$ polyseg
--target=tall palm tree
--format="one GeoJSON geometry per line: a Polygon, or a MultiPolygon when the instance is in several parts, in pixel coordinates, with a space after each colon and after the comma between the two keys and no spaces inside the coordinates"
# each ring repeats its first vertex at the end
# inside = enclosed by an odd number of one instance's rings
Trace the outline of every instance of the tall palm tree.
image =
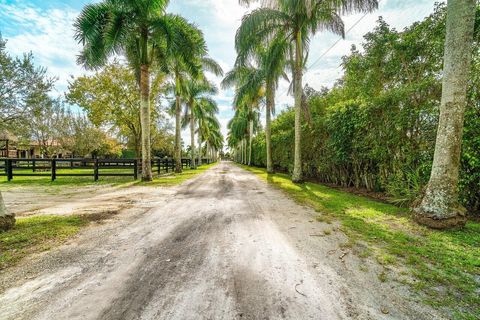
{"type": "Polygon", "coordinates": [[[170,55],[169,59],[174,77],[175,84],[174,88],[176,101],[175,116],[175,149],[176,171],[177,173],[182,171],[181,158],[181,112],[182,98],[185,94],[185,89],[186,83],[190,80],[196,80],[201,81],[205,79],[205,73],[210,72],[217,76],[223,76],[223,71],[219,64],[214,60],[207,56],[207,49],[203,40],[203,34],[202,36],[202,42],[197,42],[197,52],[194,61],[195,65],[190,62],[190,65],[187,64],[173,52],[173,55],[170,55]]]}
{"type": "MultiPolygon", "coordinates": [[[[248,164],[249,160],[247,149],[247,140],[250,135],[251,129],[251,125],[252,115],[249,108],[245,107],[236,108],[234,117],[230,120],[227,126],[228,130],[229,130],[228,139],[230,147],[237,149],[240,155],[240,162],[243,164],[248,164]]],[[[253,122],[254,128],[258,125],[258,121],[253,122]]],[[[256,119],[258,120],[258,112],[257,117],[253,117],[254,121],[256,119]]]]}
{"type": "Polygon", "coordinates": [[[247,83],[242,85],[250,87],[249,91],[260,91],[263,87],[265,91],[266,105],[265,109],[266,119],[265,135],[266,137],[266,149],[267,173],[273,173],[273,165],[271,143],[271,117],[275,110],[275,95],[280,76],[288,80],[285,70],[287,66],[287,58],[291,45],[286,41],[285,37],[282,35],[271,40],[266,45],[260,44],[250,55],[247,50],[240,48],[237,59],[236,64],[245,66],[253,63],[256,67],[255,71],[247,76],[247,83]]]}
{"type": "MultiPolygon", "coordinates": [[[[303,86],[302,85],[304,62],[308,52],[308,45],[312,36],[321,30],[327,30],[344,36],[344,25],[339,13],[359,12],[369,12],[377,8],[379,0],[272,0],[263,2],[264,6],[253,11],[244,17],[236,37],[236,51],[253,52],[257,44],[264,42],[271,38],[282,37],[294,47],[292,55],[294,60],[293,77],[293,85],[295,104],[295,141],[294,168],[291,181],[298,182],[303,181],[301,155],[301,129],[303,86]]],[[[241,2],[248,3],[253,2],[252,0],[241,0],[241,2]]]]}
{"type": "Polygon", "coordinates": [[[150,75],[152,66],[163,61],[167,50],[174,52],[185,61],[190,61],[195,54],[194,45],[197,40],[194,34],[184,27],[187,23],[181,16],[166,14],[165,10],[168,5],[168,0],[105,0],[99,3],[86,5],[74,25],[76,30],[75,39],[84,46],[77,63],[83,64],[86,68],[97,68],[105,65],[110,57],[116,54],[124,55],[135,72],[139,83],[141,102],[142,152],[142,179],[146,181],[152,181],[150,135],[150,75]]]}
{"type": "Polygon", "coordinates": [[[444,60],[444,73],[439,123],[431,175],[425,194],[419,206],[414,210],[416,220],[421,223],[434,228],[445,228],[463,226],[466,222],[465,209],[458,201],[458,188],[461,147],[466,101],[466,95],[469,76],[475,22],[476,0],[449,0],[447,6],[446,38],[444,60]]]}
{"type": "Polygon", "coordinates": [[[212,99],[202,99],[198,102],[196,117],[197,121],[198,147],[198,162],[200,166],[202,163],[203,151],[202,146],[204,141],[207,141],[209,135],[212,128],[216,127],[220,128],[220,125],[216,116],[218,112],[218,106],[216,102],[212,99]]]}
{"type": "Polygon", "coordinates": [[[195,135],[196,125],[197,119],[201,117],[204,110],[202,110],[202,106],[212,106],[215,104],[213,100],[211,100],[210,95],[214,95],[218,92],[217,87],[205,79],[201,80],[189,80],[185,88],[184,97],[186,102],[185,107],[184,125],[185,127],[188,123],[190,127],[191,143],[191,168],[195,170],[196,166],[195,160],[196,158],[195,135]]]}
{"type": "Polygon", "coordinates": [[[248,119],[249,144],[248,159],[247,164],[251,165],[252,148],[253,136],[255,127],[254,123],[258,121],[258,109],[259,109],[265,94],[265,88],[262,81],[262,70],[250,65],[242,65],[242,63],[237,63],[235,67],[226,75],[222,82],[222,87],[226,88],[234,86],[235,88],[235,94],[233,104],[235,109],[242,109],[246,110],[248,119]]]}

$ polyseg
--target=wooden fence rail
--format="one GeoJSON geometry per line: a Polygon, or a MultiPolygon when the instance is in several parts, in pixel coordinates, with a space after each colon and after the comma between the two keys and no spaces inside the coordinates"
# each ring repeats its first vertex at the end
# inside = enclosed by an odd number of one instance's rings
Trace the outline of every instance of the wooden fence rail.
{"type": "MultiPolygon", "coordinates": [[[[94,181],[98,181],[100,177],[115,177],[126,176],[132,177],[137,180],[142,171],[140,159],[60,159],[56,158],[42,159],[4,158],[0,158],[0,176],[6,176],[9,182],[16,176],[29,176],[34,177],[49,176],[53,182],[59,177],[87,177],[92,176],[94,181]],[[74,169],[86,170],[84,172],[67,172],[74,169]]],[[[173,172],[175,169],[175,160],[171,159],[161,159],[152,159],[152,171],[158,174],[173,172]]],[[[182,167],[186,168],[190,167],[191,159],[181,159],[182,167]]],[[[202,163],[211,163],[211,159],[202,159],[202,163]]]]}

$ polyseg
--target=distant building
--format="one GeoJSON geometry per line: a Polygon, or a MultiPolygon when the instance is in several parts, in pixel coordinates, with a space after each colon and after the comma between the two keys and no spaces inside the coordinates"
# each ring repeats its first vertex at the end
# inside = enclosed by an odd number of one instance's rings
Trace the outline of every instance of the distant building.
{"type": "Polygon", "coordinates": [[[6,130],[0,131],[0,158],[25,158],[25,159],[53,157],[54,158],[72,158],[72,152],[63,149],[61,145],[58,141],[49,141],[42,143],[38,141],[34,141],[27,145],[21,144],[18,141],[17,137],[6,130]],[[45,150],[44,146],[53,151],[47,155],[41,150],[45,150]]]}

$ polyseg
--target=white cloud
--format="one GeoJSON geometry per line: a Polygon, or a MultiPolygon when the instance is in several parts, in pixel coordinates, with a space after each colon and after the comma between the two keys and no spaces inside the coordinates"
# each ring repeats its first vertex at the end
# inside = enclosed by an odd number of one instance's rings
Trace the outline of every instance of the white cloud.
{"type": "MultiPolygon", "coordinates": [[[[8,19],[12,25],[9,29],[7,49],[13,54],[18,55],[32,50],[37,64],[48,68],[49,74],[58,78],[57,88],[60,95],[65,89],[70,75],[76,76],[85,72],[76,62],[76,57],[81,48],[74,39],[73,23],[81,9],[80,1],[75,9],[63,5],[61,9],[38,7],[26,1],[17,1],[12,4],[0,1],[0,19],[8,19]]],[[[345,40],[341,40],[326,54],[326,50],[338,40],[338,36],[328,33],[321,33],[311,40],[309,66],[323,54],[325,55],[305,74],[304,81],[317,90],[323,86],[330,86],[343,74],[340,65],[341,57],[349,53],[352,43],[359,48],[365,34],[373,29],[379,16],[383,16],[384,20],[394,28],[401,30],[412,23],[421,19],[432,12],[435,0],[381,0],[379,10],[366,16],[357,22],[363,15],[359,14],[344,17],[347,30],[356,24],[347,35],[345,40]]],[[[169,11],[180,14],[197,24],[203,31],[212,57],[227,71],[232,68],[235,60],[234,37],[243,15],[252,10],[252,7],[248,8],[238,5],[238,0],[177,0],[170,3],[169,11]]],[[[222,132],[226,135],[226,125],[233,114],[230,106],[233,96],[232,90],[220,90],[216,98],[220,109],[219,120],[222,125],[222,132]]],[[[288,105],[292,105],[294,99],[287,94],[288,83],[282,81],[277,91],[277,114],[288,105]]],[[[182,135],[186,146],[190,143],[189,131],[183,131],[182,135]]],[[[209,77],[218,87],[222,78],[210,75],[209,77]]]]}
{"type": "Polygon", "coordinates": [[[7,48],[13,55],[21,55],[26,52],[32,52],[34,56],[36,64],[47,67],[49,75],[57,78],[58,80],[56,85],[59,95],[66,89],[68,80],[71,75],[78,75],[83,73],[82,68],[76,64],[76,55],[80,52],[81,48],[74,39],[73,23],[80,12],[70,9],[42,9],[37,7],[25,5],[11,5],[0,3],[0,17],[8,17],[15,25],[18,30],[17,34],[8,37],[7,48]]]}

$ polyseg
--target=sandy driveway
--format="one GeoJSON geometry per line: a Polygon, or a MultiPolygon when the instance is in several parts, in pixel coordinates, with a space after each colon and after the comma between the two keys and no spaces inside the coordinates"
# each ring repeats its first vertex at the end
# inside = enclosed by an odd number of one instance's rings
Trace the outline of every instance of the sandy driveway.
{"type": "Polygon", "coordinates": [[[318,236],[333,226],[313,221],[316,212],[295,203],[279,191],[271,188],[251,174],[229,163],[221,163],[200,176],[168,192],[158,192],[157,204],[148,210],[122,214],[116,221],[87,229],[67,245],[25,262],[1,275],[4,287],[0,296],[0,319],[360,319],[441,319],[438,315],[409,298],[409,292],[395,281],[380,282],[377,274],[383,271],[376,263],[362,260],[340,245],[348,240],[339,230],[327,236],[318,236]]]}

